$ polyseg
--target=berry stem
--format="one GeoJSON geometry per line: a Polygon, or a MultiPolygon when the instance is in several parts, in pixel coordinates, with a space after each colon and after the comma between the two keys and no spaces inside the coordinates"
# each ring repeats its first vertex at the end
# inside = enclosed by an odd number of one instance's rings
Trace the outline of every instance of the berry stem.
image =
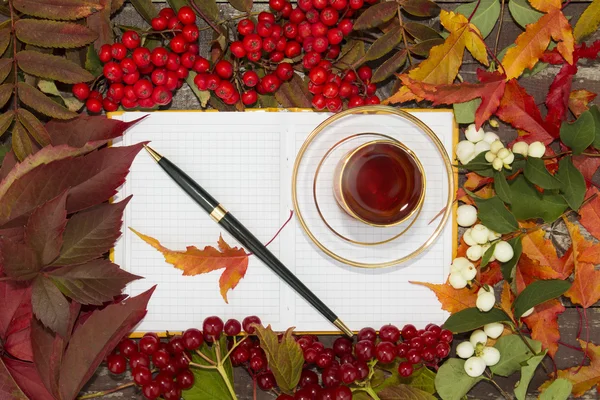
{"type": "Polygon", "coordinates": [[[202,369],[215,369],[218,367],[212,365],[208,366],[192,362],[193,361],[189,361],[189,365],[195,368],[202,369]]]}
{"type": "Polygon", "coordinates": [[[505,0],[501,0],[501,11],[499,19],[499,23],[498,30],[496,35],[494,49],[494,53],[497,54],[498,47],[500,35],[502,31],[504,14],[505,6],[505,0]]]}
{"type": "Polygon", "coordinates": [[[232,347],[225,356],[224,359],[225,360],[229,358],[231,354],[243,341],[247,339],[247,337],[241,338],[243,339],[238,342],[236,339],[236,337],[234,337],[234,343],[232,347]]]}
{"type": "Polygon", "coordinates": [[[124,384],[108,390],[93,393],[77,397],[77,400],[82,400],[100,397],[131,387],[135,385],[135,382],[131,381],[131,382],[124,384]]]}
{"type": "Polygon", "coordinates": [[[212,365],[215,366],[216,366],[216,363],[208,357],[201,352],[200,350],[196,350],[196,353],[207,362],[212,365]]]}
{"type": "Polygon", "coordinates": [[[487,377],[488,378],[484,378],[494,386],[495,386],[497,390],[501,393],[504,398],[508,400],[513,400],[512,396],[502,389],[493,379],[491,374],[486,370],[484,372],[487,377]]]}
{"type": "Polygon", "coordinates": [[[238,400],[237,396],[226,372],[223,365],[220,362],[217,367],[217,371],[219,372],[227,387],[233,400],[238,400]]]}
{"type": "MultiPolygon", "coordinates": [[[[534,355],[538,354],[537,353],[533,348],[527,339],[523,334],[520,329],[515,329],[514,325],[513,327],[512,325],[513,331],[517,331],[516,332],[527,347],[532,353],[534,355]]],[[[548,375],[549,371],[545,364],[543,362],[541,363],[540,363],[542,367],[548,375]]]]}

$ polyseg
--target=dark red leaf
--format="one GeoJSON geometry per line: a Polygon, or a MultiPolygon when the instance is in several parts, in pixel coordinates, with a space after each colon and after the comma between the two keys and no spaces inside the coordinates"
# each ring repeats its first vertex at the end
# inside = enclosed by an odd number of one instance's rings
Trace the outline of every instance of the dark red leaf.
{"type": "Polygon", "coordinates": [[[26,394],[29,399],[36,400],[55,400],[51,394],[45,388],[37,372],[33,363],[16,360],[5,357],[1,359],[4,363],[10,374],[21,390],[26,394]]]}
{"type": "Polygon", "coordinates": [[[99,0],[98,3],[103,9],[87,17],[87,26],[98,35],[97,36],[94,41],[94,47],[98,52],[103,44],[112,44],[114,41],[114,36],[110,20],[111,8],[111,0],[99,0]]]}
{"type": "Polygon", "coordinates": [[[93,260],[100,257],[112,248],[115,242],[121,233],[122,216],[125,207],[131,198],[131,196],[120,202],[112,204],[104,203],[78,213],[69,219],[63,237],[64,242],[59,257],[54,263],[54,265],[65,265],[82,263],[93,260]]]}
{"type": "Polygon", "coordinates": [[[21,390],[17,384],[12,377],[9,371],[5,365],[2,358],[0,356],[0,398],[10,400],[29,400],[25,394],[21,390]]]}
{"type": "Polygon", "coordinates": [[[84,324],[78,327],[73,334],[63,360],[60,376],[60,394],[63,399],[72,399],[77,395],[83,386],[91,377],[106,355],[114,348],[127,332],[131,331],[136,324],[145,316],[147,304],[156,286],[135,297],[128,299],[122,303],[111,305],[100,311],[93,313],[84,324]]]}
{"type": "Polygon", "coordinates": [[[600,52],[600,40],[597,40],[589,46],[584,43],[576,46],[574,53],[574,59],[576,58],[578,59],[583,58],[592,60],[597,58],[600,52]]]}
{"type": "Polygon", "coordinates": [[[4,281],[0,283],[0,303],[2,306],[0,309],[0,339],[3,343],[4,349],[14,357],[27,361],[32,361],[32,356],[29,329],[32,314],[30,301],[31,291],[30,287],[24,283],[4,281]]]}
{"type": "Polygon", "coordinates": [[[63,241],[63,234],[67,221],[66,205],[67,193],[67,189],[58,196],[35,209],[29,218],[25,232],[25,238],[26,242],[36,255],[40,265],[48,265],[58,257],[63,241]]]}
{"type": "Polygon", "coordinates": [[[546,118],[546,123],[556,127],[556,129],[560,129],[561,122],[566,119],[568,108],[569,97],[571,90],[572,81],[578,69],[575,63],[572,65],[565,63],[555,78],[550,86],[548,94],[545,101],[548,111],[546,118]]]}
{"type": "Polygon", "coordinates": [[[440,8],[437,4],[432,1],[426,0],[403,0],[400,2],[403,10],[414,16],[421,17],[430,17],[437,16],[440,12],[440,8]]]}
{"type": "Polygon", "coordinates": [[[145,116],[131,122],[125,122],[100,116],[79,115],[78,117],[68,121],[52,120],[46,124],[46,129],[50,136],[51,144],[55,146],[65,144],[74,147],[82,147],[89,142],[99,142],[103,144],[112,139],[122,136],[127,129],[136,124],[148,116],[145,116]]]}
{"type": "Polygon", "coordinates": [[[591,182],[594,175],[600,166],[600,157],[575,156],[573,156],[573,163],[576,168],[582,173],[587,182],[591,182]]]}
{"type": "Polygon", "coordinates": [[[51,280],[44,276],[40,275],[33,281],[31,302],[33,311],[36,317],[46,326],[64,338],[67,336],[69,317],[69,302],[51,280]]]}
{"type": "Polygon", "coordinates": [[[69,195],[67,199],[67,212],[71,213],[88,208],[106,201],[116,193],[116,189],[123,183],[135,156],[143,148],[143,142],[132,146],[105,148],[75,159],[65,159],[38,166],[14,181],[2,196],[2,184],[0,184],[0,226],[7,222],[23,215],[27,215],[36,207],[61,193],[65,189],[69,188],[69,195]]]}
{"type": "Polygon", "coordinates": [[[17,163],[17,160],[15,156],[13,151],[12,150],[5,154],[3,161],[2,162],[2,166],[0,169],[0,180],[4,180],[4,179],[17,163]]]}
{"type": "Polygon", "coordinates": [[[43,266],[38,260],[33,250],[26,244],[13,241],[7,238],[2,237],[0,240],[0,253],[3,258],[3,267],[5,275],[17,280],[30,280],[36,276],[43,266]]]}
{"type": "Polygon", "coordinates": [[[540,112],[533,97],[526,92],[524,88],[520,86],[516,79],[512,79],[506,83],[504,95],[496,114],[499,118],[517,128],[525,131],[529,134],[523,137],[524,141],[530,143],[534,141],[540,141],[547,145],[553,141],[559,134],[558,130],[548,126],[543,120],[540,112]]]}

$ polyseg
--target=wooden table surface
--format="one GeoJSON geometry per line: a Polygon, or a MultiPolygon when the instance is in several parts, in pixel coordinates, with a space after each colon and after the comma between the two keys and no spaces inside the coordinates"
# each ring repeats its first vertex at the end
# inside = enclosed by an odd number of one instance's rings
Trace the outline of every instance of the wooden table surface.
{"type": "MultiPolygon", "coordinates": [[[[558,67],[551,66],[530,78],[523,79],[519,82],[534,96],[538,105],[543,105],[548,88],[558,71],[558,67]]],[[[561,340],[566,343],[577,346],[576,336],[579,329],[580,316],[577,309],[572,304],[565,302],[566,311],[558,318],[561,332],[561,340]]],[[[588,62],[581,66],[573,84],[573,89],[583,88],[600,94],[600,70],[598,63],[588,62]]],[[[103,365],[84,389],[84,393],[106,390],[131,380],[129,374],[115,379],[103,365]]],[[[507,7],[497,49],[502,49],[513,42],[522,29],[512,20],[507,7]]],[[[560,345],[554,361],[556,368],[561,369],[578,365],[583,357],[581,352],[560,345]]],[[[239,400],[248,400],[253,399],[252,381],[247,373],[240,368],[235,368],[235,387],[239,400]]],[[[182,88],[173,99],[172,109],[199,109],[199,103],[189,88],[182,88]]],[[[600,344],[600,302],[587,310],[587,316],[589,320],[589,340],[600,344]]],[[[147,26],[131,5],[127,4],[115,17],[117,22],[124,25],[147,26]]],[[[482,381],[467,396],[474,399],[501,399],[502,397],[494,387],[482,381]]],[[[572,24],[581,14],[590,1],[577,2],[573,1],[565,9],[565,14],[573,17],[572,24]]],[[[143,399],[139,391],[131,388],[105,396],[106,399],[143,399]]],[[[530,397],[535,398],[533,390],[547,379],[543,370],[539,368],[529,387],[530,397]]],[[[507,392],[512,393],[512,389],[518,380],[518,373],[509,378],[497,377],[498,382],[507,392]]],[[[471,63],[467,60],[460,73],[465,80],[472,81],[477,65],[471,63]]],[[[498,132],[503,139],[511,140],[516,134],[514,130],[503,125],[498,132]]],[[[442,8],[451,10],[465,1],[437,0],[442,8]]],[[[201,54],[206,54],[210,40],[209,31],[203,31],[201,54]]],[[[588,400],[600,398],[600,390],[593,389],[580,398],[588,400]]],[[[275,395],[258,390],[256,398],[260,400],[275,399],[275,395]]],[[[220,7],[224,16],[236,12],[227,3],[221,3],[220,7]]],[[[486,40],[493,49],[496,36],[497,26],[486,40]]],[[[259,3],[255,0],[255,9],[259,11],[268,8],[264,2],[259,3]]],[[[388,97],[389,86],[380,90],[380,97],[388,97]]],[[[550,372],[555,368],[548,356],[545,361],[550,372]]],[[[552,229],[564,231],[564,225],[560,223],[552,229]]],[[[320,339],[326,343],[334,340],[328,336],[320,339]]],[[[600,35],[597,31],[591,39],[600,39],[600,35]]],[[[157,3],[157,7],[163,7],[164,3],[157,3]]],[[[585,339],[585,329],[582,338],[585,339]]]]}

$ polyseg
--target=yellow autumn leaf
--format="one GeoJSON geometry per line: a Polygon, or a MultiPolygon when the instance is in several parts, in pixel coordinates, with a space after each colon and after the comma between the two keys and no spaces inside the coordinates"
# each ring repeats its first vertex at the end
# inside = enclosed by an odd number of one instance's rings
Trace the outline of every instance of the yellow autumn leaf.
{"type": "Polygon", "coordinates": [[[541,17],[537,22],[527,25],[526,30],[518,36],[515,42],[515,46],[509,49],[503,59],[502,64],[498,69],[501,73],[503,67],[508,80],[519,77],[525,69],[529,69],[533,68],[547,48],[551,39],[558,40],[557,49],[569,64],[573,63],[574,40],[572,30],[568,21],[560,9],[555,9],[541,17]]]}
{"type": "MultiPolygon", "coordinates": [[[[430,50],[429,57],[407,74],[411,79],[425,83],[434,84],[452,84],[462,64],[465,48],[471,53],[476,60],[487,66],[488,60],[484,41],[477,27],[469,22],[464,15],[442,10],[440,16],[441,23],[450,33],[443,44],[434,47],[430,50]]],[[[394,103],[403,102],[417,98],[407,87],[402,87],[398,92],[385,101],[388,103],[394,103]]]]}
{"type": "Polygon", "coordinates": [[[577,42],[581,42],[583,38],[591,34],[597,30],[600,23],[600,0],[593,0],[592,2],[586,9],[579,18],[575,26],[573,31],[574,37],[577,42]]]}
{"type": "Polygon", "coordinates": [[[561,0],[529,0],[529,2],[533,8],[543,12],[549,12],[553,10],[559,10],[562,8],[562,4],[561,0]]]}

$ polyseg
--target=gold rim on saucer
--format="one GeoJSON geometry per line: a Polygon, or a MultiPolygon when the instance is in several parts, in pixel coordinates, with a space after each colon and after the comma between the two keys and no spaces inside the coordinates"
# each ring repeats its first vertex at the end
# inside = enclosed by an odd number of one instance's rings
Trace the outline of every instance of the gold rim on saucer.
{"type": "MultiPolygon", "coordinates": [[[[405,234],[412,226],[416,221],[422,209],[423,201],[420,201],[418,205],[415,208],[416,213],[415,217],[406,228],[397,234],[385,240],[374,242],[363,242],[352,239],[340,233],[334,228],[332,227],[323,214],[320,207],[317,194],[317,181],[322,166],[333,151],[342,144],[350,140],[363,136],[377,136],[385,138],[387,142],[391,141],[401,143],[393,137],[387,135],[376,133],[359,133],[344,138],[331,146],[322,158],[316,168],[313,183],[313,198],[317,212],[322,221],[330,231],[340,238],[350,243],[365,246],[375,246],[385,244],[393,241],[405,234]]],[[[420,169],[422,166],[419,161],[420,169]]],[[[424,171],[422,171],[423,177],[424,175],[424,171]]],[[[407,220],[412,214],[407,217],[407,220]]]]}
{"type": "Polygon", "coordinates": [[[395,139],[391,140],[378,139],[364,143],[346,154],[341,162],[342,166],[339,172],[339,180],[337,187],[334,186],[334,192],[338,189],[341,203],[340,207],[352,217],[365,224],[375,227],[383,228],[396,226],[404,222],[414,215],[417,210],[421,208],[424,198],[426,187],[426,179],[423,167],[416,154],[401,142],[395,139]],[[373,144],[390,144],[404,151],[415,163],[421,176],[421,180],[420,195],[417,203],[409,213],[401,219],[392,223],[386,224],[379,224],[368,221],[358,215],[349,205],[341,189],[344,172],[350,159],[358,152],[362,149],[373,144]]]}
{"type": "Polygon", "coordinates": [[[330,257],[339,262],[352,266],[364,268],[382,268],[397,265],[414,258],[430,247],[442,231],[453,209],[452,205],[455,189],[455,181],[450,158],[443,144],[434,132],[424,123],[419,119],[405,111],[382,105],[369,105],[349,109],[333,115],[318,125],[309,135],[301,147],[297,155],[292,173],[292,201],[296,216],[302,228],[312,242],[322,251],[330,257]],[[346,116],[357,114],[392,114],[409,121],[429,137],[437,149],[443,160],[446,171],[448,191],[445,207],[439,223],[435,230],[421,246],[410,254],[394,260],[378,263],[367,263],[350,260],[339,255],[321,243],[307,225],[299,205],[297,183],[300,164],[308,148],[317,136],[330,124],[346,116]]]}

